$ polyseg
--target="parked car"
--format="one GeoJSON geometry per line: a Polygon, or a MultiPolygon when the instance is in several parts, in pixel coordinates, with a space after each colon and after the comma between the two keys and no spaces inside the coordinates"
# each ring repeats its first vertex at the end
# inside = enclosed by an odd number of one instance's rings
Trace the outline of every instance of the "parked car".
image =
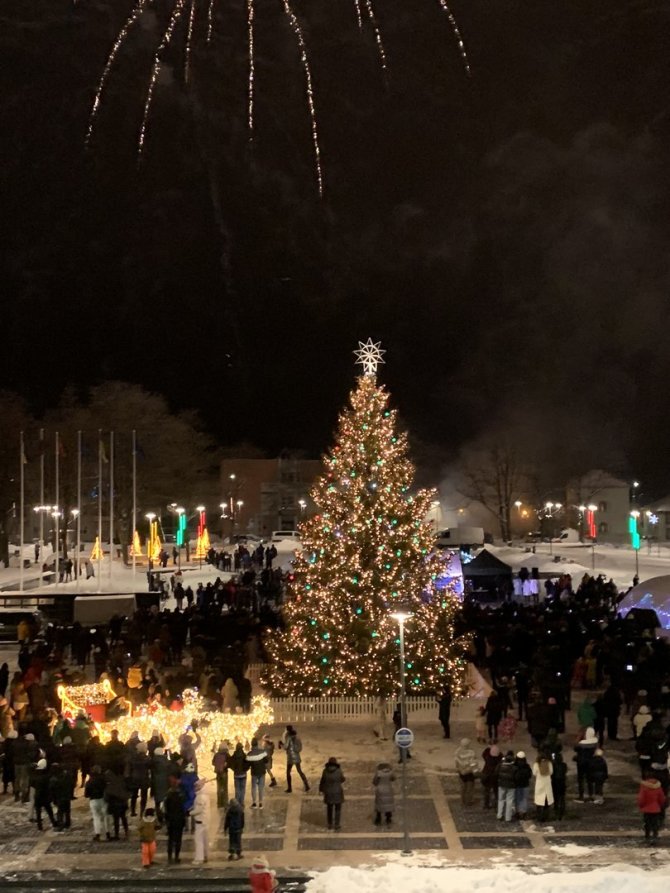
{"type": "Polygon", "coordinates": [[[285,529],[283,530],[273,530],[271,542],[275,544],[285,541],[294,541],[296,545],[300,542],[298,531],[285,529]]]}

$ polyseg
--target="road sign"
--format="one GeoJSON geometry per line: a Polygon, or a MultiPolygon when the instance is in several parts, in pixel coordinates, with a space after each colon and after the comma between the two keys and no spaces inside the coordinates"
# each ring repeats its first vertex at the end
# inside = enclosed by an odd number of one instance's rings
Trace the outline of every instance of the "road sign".
{"type": "Polygon", "coordinates": [[[409,728],[399,728],[395,734],[394,739],[396,746],[403,748],[407,748],[411,747],[414,741],[414,734],[409,728]]]}

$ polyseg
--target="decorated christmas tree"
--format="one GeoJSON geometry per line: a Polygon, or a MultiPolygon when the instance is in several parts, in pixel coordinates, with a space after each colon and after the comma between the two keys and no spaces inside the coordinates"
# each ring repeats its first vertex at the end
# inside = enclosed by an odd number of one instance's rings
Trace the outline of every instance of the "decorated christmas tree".
{"type": "Polygon", "coordinates": [[[464,643],[454,641],[453,620],[459,604],[452,589],[437,589],[445,564],[434,548],[434,533],[426,517],[435,493],[425,490],[413,491],[414,468],[408,457],[407,436],[397,430],[396,411],[388,407],[388,394],[376,381],[377,364],[382,361],[378,343],[366,342],[357,353],[365,368],[350,396],[350,405],[340,416],[334,447],[324,458],[324,472],[310,494],[319,512],[300,526],[302,546],[296,558],[295,571],[284,610],[285,630],[276,634],[267,642],[270,659],[267,681],[275,692],[291,695],[389,695],[397,690],[399,670],[398,624],[391,614],[398,609],[412,612],[405,626],[407,687],[410,692],[440,691],[449,683],[455,696],[465,691],[466,664],[462,657],[464,643]]]}

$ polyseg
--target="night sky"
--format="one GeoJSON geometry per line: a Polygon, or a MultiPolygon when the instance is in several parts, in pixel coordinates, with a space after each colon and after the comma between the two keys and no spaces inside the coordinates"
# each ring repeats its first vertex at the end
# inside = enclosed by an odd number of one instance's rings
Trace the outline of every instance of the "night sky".
{"type": "Polygon", "coordinates": [[[383,374],[420,455],[439,465],[474,439],[512,430],[521,442],[541,438],[559,473],[602,467],[641,478],[657,493],[670,489],[667,457],[670,363],[667,341],[670,216],[670,3],[614,0],[452,0],[473,69],[469,80],[439,0],[374,0],[389,62],[384,77],[370,24],[359,34],[353,0],[294,0],[310,51],[323,159],[325,198],[317,195],[302,69],[280,0],[256,0],[256,135],[250,147],[246,127],[246,11],[241,0],[217,0],[213,42],[205,45],[206,2],[198,0],[191,84],[183,86],[184,24],[177,29],[156,94],[143,161],[138,169],[136,146],[149,74],[169,6],[157,0],[117,59],[88,153],[83,149],[88,113],[107,54],[132,5],[128,0],[24,0],[4,7],[0,32],[0,89],[3,331],[2,386],[21,392],[38,413],[56,401],[62,389],[112,378],[133,381],[166,395],[174,409],[195,407],[221,445],[249,441],[269,451],[298,446],[316,454],[325,448],[353,380],[353,349],[370,335],[388,350],[383,374]]]}

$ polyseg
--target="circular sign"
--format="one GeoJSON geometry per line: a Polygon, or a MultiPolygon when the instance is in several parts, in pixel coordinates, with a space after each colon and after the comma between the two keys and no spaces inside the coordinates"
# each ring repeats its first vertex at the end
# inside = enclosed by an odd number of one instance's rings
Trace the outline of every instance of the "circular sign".
{"type": "Polygon", "coordinates": [[[400,728],[395,732],[394,740],[396,745],[401,748],[407,748],[411,747],[414,741],[414,734],[409,728],[400,728]]]}

